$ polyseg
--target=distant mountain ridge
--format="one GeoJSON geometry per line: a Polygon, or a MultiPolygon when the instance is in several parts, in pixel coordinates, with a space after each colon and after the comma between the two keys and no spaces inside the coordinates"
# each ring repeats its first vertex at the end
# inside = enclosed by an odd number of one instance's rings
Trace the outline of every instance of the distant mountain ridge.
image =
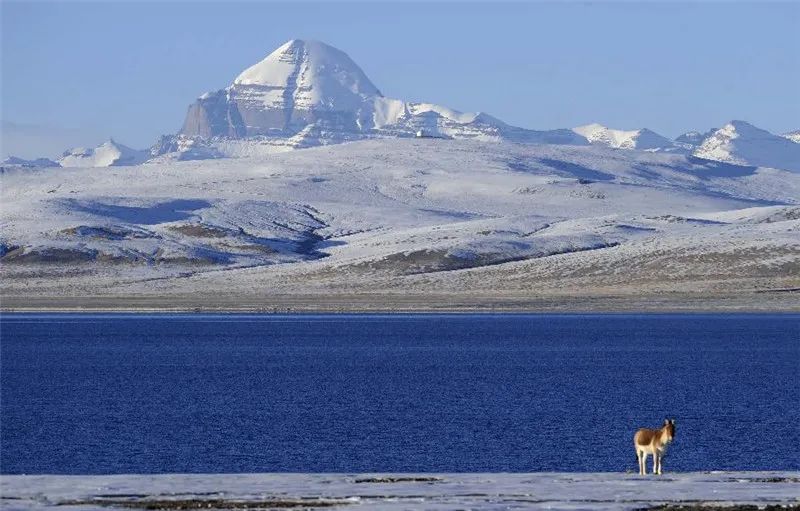
{"type": "Polygon", "coordinates": [[[14,156],[10,156],[2,162],[3,167],[41,168],[54,167],[60,167],[59,163],[48,158],[25,159],[14,156]]]}
{"type": "Polygon", "coordinates": [[[181,130],[175,134],[161,136],[148,151],[139,151],[110,140],[93,149],[77,148],[65,152],[56,163],[45,159],[34,160],[8,159],[2,165],[31,167],[60,165],[64,167],[137,165],[141,163],[260,156],[297,149],[370,139],[415,137],[453,139],[472,139],[480,141],[566,145],[592,145],[624,150],[689,154],[699,158],[741,165],[774,167],[800,171],[800,130],[778,136],[741,121],[732,121],[721,128],[706,132],[690,131],[672,140],[646,128],[620,130],[595,123],[571,128],[539,131],[513,126],[485,113],[464,113],[441,105],[387,98],[347,54],[322,42],[294,39],[285,43],[260,61],[241,72],[227,88],[203,94],[189,107],[181,130]]]}

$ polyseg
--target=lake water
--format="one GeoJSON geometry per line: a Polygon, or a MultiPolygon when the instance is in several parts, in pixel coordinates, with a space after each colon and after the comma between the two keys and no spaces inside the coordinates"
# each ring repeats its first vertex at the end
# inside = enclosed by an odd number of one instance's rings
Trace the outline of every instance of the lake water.
{"type": "Polygon", "coordinates": [[[665,471],[724,470],[800,470],[800,315],[80,315],[5,315],[0,318],[0,473],[47,473],[70,474],[193,472],[542,471],[625,471],[637,467],[631,437],[638,426],[658,427],[666,415],[676,419],[677,435],[664,462],[665,471]]]}

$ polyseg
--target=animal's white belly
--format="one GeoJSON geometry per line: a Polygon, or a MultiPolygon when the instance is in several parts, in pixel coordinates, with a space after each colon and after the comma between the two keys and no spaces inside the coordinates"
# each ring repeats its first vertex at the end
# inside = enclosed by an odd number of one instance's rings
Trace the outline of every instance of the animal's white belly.
{"type": "Polygon", "coordinates": [[[663,447],[662,449],[658,449],[651,445],[637,445],[637,450],[645,453],[646,454],[655,454],[656,451],[663,452],[663,447]]]}

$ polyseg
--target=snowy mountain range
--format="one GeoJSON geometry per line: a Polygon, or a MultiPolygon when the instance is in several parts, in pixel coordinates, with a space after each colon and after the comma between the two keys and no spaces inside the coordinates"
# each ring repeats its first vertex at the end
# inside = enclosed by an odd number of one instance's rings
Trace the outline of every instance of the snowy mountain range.
{"type": "MultiPolygon", "coordinates": [[[[594,145],[618,149],[681,153],[722,162],[800,170],[800,131],[777,136],[741,121],[733,121],[719,129],[704,133],[690,132],[671,140],[648,129],[622,130],[594,124],[568,129],[541,131],[512,126],[486,113],[464,113],[437,104],[409,102],[385,97],[351,58],[342,51],[317,41],[291,40],[239,74],[227,88],[202,94],[189,108],[181,130],[173,135],[164,135],[147,151],[137,151],[111,140],[94,149],[77,148],[65,152],[57,161],[63,167],[136,165],[144,162],[263,156],[277,152],[367,139],[425,137],[503,142],[568,145],[594,145]]],[[[41,166],[33,161],[17,159],[4,161],[3,166],[41,166]]]]}
{"type": "Polygon", "coordinates": [[[323,43],[314,41],[291,40],[239,75],[228,88],[204,94],[191,106],[177,139],[202,139],[223,154],[240,155],[244,149],[236,147],[258,145],[263,152],[330,144],[375,137],[411,137],[417,134],[446,138],[473,138],[483,140],[503,140],[523,142],[585,144],[585,140],[568,130],[537,131],[514,127],[483,113],[463,113],[439,105],[409,102],[385,97],[348,55],[323,43]],[[244,144],[231,141],[249,140],[244,144]]]}
{"type": "Polygon", "coordinates": [[[239,75],[228,88],[203,95],[190,107],[180,133],[162,136],[149,151],[137,151],[111,140],[96,148],[67,150],[58,161],[4,161],[0,175],[0,268],[4,304],[95,295],[100,300],[164,300],[167,306],[225,301],[282,305],[282,297],[302,295],[315,304],[337,299],[347,309],[359,295],[367,308],[412,296],[433,309],[443,303],[524,303],[534,297],[588,296],[593,308],[601,297],[632,297],[635,308],[679,295],[675,308],[700,296],[726,296],[750,308],[794,301],[800,284],[800,145],[792,135],[778,136],[739,120],[705,133],[689,132],[672,141],[647,129],[620,130],[594,124],[564,130],[538,131],[511,126],[483,113],[465,114],[441,106],[386,98],[345,54],[319,42],[291,41],[239,75]]]}

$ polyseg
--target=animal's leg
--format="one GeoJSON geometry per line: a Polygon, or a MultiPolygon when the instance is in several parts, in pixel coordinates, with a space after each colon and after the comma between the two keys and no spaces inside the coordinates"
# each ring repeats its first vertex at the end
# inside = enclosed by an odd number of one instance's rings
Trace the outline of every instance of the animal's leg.
{"type": "Polygon", "coordinates": [[[642,474],[642,454],[640,450],[636,448],[636,454],[638,466],[638,470],[640,475],[642,474]]]}
{"type": "Polygon", "coordinates": [[[663,457],[664,453],[662,452],[660,452],[658,458],[658,474],[660,475],[664,472],[662,471],[663,457]]]}
{"type": "Polygon", "coordinates": [[[641,466],[641,475],[646,475],[646,467],[648,455],[646,451],[642,451],[641,453],[642,457],[641,466]]]}
{"type": "Polygon", "coordinates": [[[653,454],[653,473],[657,475],[660,474],[660,456],[658,451],[656,450],[653,454]]]}

